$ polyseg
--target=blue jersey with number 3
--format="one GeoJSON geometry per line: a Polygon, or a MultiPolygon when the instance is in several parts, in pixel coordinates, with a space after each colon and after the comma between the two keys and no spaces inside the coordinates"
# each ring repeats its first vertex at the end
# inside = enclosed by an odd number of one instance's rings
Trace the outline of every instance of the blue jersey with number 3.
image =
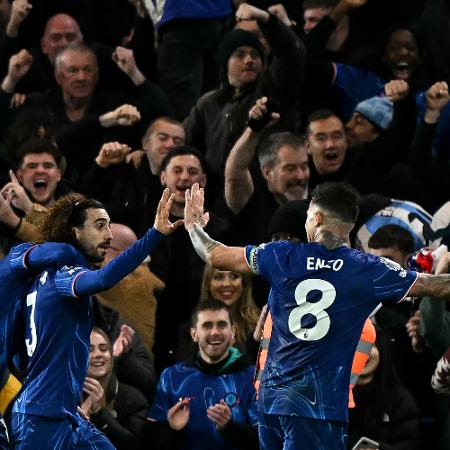
{"type": "Polygon", "coordinates": [[[36,275],[43,270],[49,267],[70,263],[76,263],[79,259],[79,253],[70,245],[59,243],[45,243],[41,244],[23,243],[12,248],[8,254],[0,263],[0,377],[9,359],[19,339],[16,336],[15,309],[20,301],[27,293],[36,275]]]}
{"type": "Polygon", "coordinates": [[[267,360],[259,391],[259,408],[267,414],[292,415],[327,420],[346,421],[351,365],[364,322],[380,301],[400,301],[406,296],[417,277],[416,273],[403,270],[399,265],[387,259],[375,257],[347,247],[330,250],[318,243],[298,244],[287,242],[276,242],[246,249],[247,260],[253,272],[258,273],[270,282],[271,288],[268,304],[272,315],[273,325],[267,360]]]}
{"type": "Polygon", "coordinates": [[[90,297],[86,296],[77,299],[73,286],[78,276],[89,270],[83,267],[71,267],[65,266],[59,270],[50,269],[44,272],[36,279],[27,296],[25,305],[26,327],[25,341],[28,359],[26,377],[21,391],[13,407],[13,412],[25,413],[58,418],[76,414],[88,366],[89,346],[89,339],[93,324],[93,314],[90,297]]]}
{"type": "Polygon", "coordinates": [[[26,242],[26,244],[21,244],[13,248],[9,254],[0,262],[0,377],[2,376],[7,364],[8,355],[14,334],[13,327],[13,309],[15,305],[27,290],[27,287],[31,284],[29,271],[26,265],[26,256],[28,252],[34,245],[26,242]]]}

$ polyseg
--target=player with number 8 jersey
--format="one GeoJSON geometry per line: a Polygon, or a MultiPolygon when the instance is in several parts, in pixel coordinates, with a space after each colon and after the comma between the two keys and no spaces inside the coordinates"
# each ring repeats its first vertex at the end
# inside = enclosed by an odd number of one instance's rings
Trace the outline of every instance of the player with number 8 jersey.
{"type": "Polygon", "coordinates": [[[312,194],[305,224],[297,224],[305,227],[308,243],[276,242],[243,248],[227,246],[211,238],[203,229],[208,216],[204,211],[204,193],[196,184],[186,193],[185,224],[195,250],[206,261],[218,269],[259,274],[270,282],[271,288],[268,304],[273,324],[266,362],[259,389],[259,434],[261,450],[345,450],[347,438],[347,406],[352,362],[365,320],[381,302],[398,302],[409,296],[431,295],[443,299],[450,295],[450,275],[429,275],[405,270],[390,260],[369,255],[351,248],[349,235],[355,223],[359,208],[359,194],[349,184],[329,182],[318,185],[312,194]]]}
{"type": "Polygon", "coordinates": [[[404,298],[416,278],[416,273],[406,271],[393,262],[368,255],[344,246],[331,250],[318,243],[298,244],[287,242],[276,242],[256,247],[246,247],[246,254],[252,271],[272,283],[268,304],[272,315],[273,325],[267,360],[259,390],[260,408],[264,413],[343,422],[347,421],[348,388],[352,362],[365,320],[381,301],[398,302],[404,298]]]}

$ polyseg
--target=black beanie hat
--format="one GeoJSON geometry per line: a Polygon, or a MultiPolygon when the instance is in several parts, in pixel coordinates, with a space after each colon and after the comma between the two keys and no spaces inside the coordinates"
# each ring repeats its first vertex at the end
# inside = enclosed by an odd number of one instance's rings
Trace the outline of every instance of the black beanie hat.
{"type": "Polygon", "coordinates": [[[261,58],[264,62],[265,55],[263,46],[253,33],[245,30],[239,29],[234,29],[227,34],[223,39],[220,45],[220,54],[222,66],[226,67],[229,59],[234,50],[241,46],[249,46],[257,50],[261,58]]]}
{"type": "Polygon", "coordinates": [[[293,200],[286,203],[278,208],[273,215],[269,227],[269,240],[274,233],[288,233],[299,238],[305,243],[307,240],[305,226],[309,204],[309,200],[293,200]]]}

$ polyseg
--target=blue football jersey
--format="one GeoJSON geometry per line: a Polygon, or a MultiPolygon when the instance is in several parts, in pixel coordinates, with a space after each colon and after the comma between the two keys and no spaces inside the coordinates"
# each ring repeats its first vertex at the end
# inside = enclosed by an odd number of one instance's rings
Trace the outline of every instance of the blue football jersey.
{"type": "Polygon", "coordinates": [[[245,369],[230,373],[225,373],[220,375],[203,373],[194,366],[187,363],[179,363],[164,370],[161,375],[158,385],[155,400],[149,413],[150,418],[157,421],[167,421],[167,411],[182,398],[190,397],[190,417],[186,429],[186,444],[183,448],[191,450],[201,449],[222,450],[231,450],[230,444],[217,430],[215,424],[209,420],[206,413],[208,408],[224,399],[232,411],[232,420],[237,423],[252,425],[256,425],[258,421],[255,390],[253,384],[254,366],[247,366],[245,369]]]}
{"type": "Polygon", "coordinates": [[[271,288],[268,303],[273,322],[267,360],[262,377],[259,393],[259,408],[267,414],[292,415],[327,420],[346,421],[351,365],[364,322],[380,301],[400,301],[405,297],[416,279],[417,273],[404,270],[397,264],[387,259],[375,257],[347,247],[330,250],[318,243],[302,244],[287,242],[276,242],[246,249],[247,260],[252,270],[270,282],[271,288]]]}
{"type": "Polygon", "coordinates": [[[6,367],[7,361],[11,343],[14,334],[13,327],[13,322],[14,308],[19,299],[27,292],[27,289],[32,282],[26,262],[26,256],[28,252],[34,245],[30,243],[25,243],[14,247],[6,257],[0,261],[0,377],[6,367]]]}
{"type": "Polygon", "coordinates": [[[90,334],[93,326],[93,314],[90,296],[77,298],[73,287],[76,280],[81,274],[90,270],[82,266],[72,267],[65,266],[59,270],[51,269],[43,272],[34,282],[25,300],[24,311],[26,318],[26,332],[25,341],[28,359],[26,377],[23,383],[23,387],[13,407],[13,412],[25,413],[57,418],[76,414],[88,366],[90,334]]]}

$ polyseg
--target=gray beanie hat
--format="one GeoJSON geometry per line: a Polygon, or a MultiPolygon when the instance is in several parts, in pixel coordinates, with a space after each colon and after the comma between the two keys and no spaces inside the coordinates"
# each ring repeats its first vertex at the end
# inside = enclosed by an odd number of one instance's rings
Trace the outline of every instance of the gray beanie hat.
{"type": "Polygon", "coordinates": [[[393,114],[393,103],[385,97],[373,97],[359,103],[356,107],[354,111],[360,114],[364,117],[382,130],[386,130],[389,126],[392,120],[393,114]]]}

